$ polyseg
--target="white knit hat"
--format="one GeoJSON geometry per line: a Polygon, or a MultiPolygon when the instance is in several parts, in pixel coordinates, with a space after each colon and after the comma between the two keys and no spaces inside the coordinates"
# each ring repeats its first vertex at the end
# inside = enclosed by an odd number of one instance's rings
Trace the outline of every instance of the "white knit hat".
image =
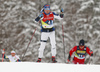
{"type": "Polygon", "coordinates": [[[14,49],[13,51],[12,49],[11,53],[15,53],[14,49]]]}

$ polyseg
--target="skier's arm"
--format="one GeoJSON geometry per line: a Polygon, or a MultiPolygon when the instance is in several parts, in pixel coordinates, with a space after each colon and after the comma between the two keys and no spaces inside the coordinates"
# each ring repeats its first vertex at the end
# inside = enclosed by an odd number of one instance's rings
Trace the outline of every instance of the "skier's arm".
{"type": "Polygon", "coordinates": [[[4,54],[2,54],[2,58],[4,55],[4,59],[9,59],[7,58],[9,57],[4,54]]]}
{"type": "Polygon", "coordinates": [[[61,12],[60,15],[55,13],[56,12],[53,12],[54,16],[54,18],[58,19],[62,19],[64,16],[63,12],[65,11],[62,9],[61,8],[61,12]]]}
{"type": "Polygon", "coordinates": [[[43,16],[43,14],[40,14],[35,20],[37,23],[43,16]]]}
{"type": "Polygon", "coordinates": [[[87,46],[86,51],[90,56],[93,56],[93,51],[91,50],[90,50],[87,46]]]}
{"type": "Polygon", "coordinates": [[[76,46],[72,48],[69,53],[68,60],[69,62],[70,60],[70,59],[74,51],[75,52],[77,50],[77,46],[76,46]]]}
{"type": "Polygon", "coordinates": [[[15,58],[17,59],[16,62],[21,62],[20,58],[18,58],[20,57],[16,55],[15,58]]]}

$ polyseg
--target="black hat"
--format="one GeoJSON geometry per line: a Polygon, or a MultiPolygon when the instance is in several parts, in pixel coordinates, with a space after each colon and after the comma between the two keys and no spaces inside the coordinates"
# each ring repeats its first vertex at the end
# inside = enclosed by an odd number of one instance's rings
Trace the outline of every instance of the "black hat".
{"type": "Polygon", "coordinates": [[[85,45],[83,38],[81,41],[80,39],[79,45],[85,45]]]}

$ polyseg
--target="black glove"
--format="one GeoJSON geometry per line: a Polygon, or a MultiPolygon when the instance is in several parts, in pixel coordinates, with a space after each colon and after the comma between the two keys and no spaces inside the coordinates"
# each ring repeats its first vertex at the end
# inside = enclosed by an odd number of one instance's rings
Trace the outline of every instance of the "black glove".
{"type": "Polygon", "coordinates": [[[91,56],[93,56],[93,51],[91,49],[90,54],[91,52],[91,56]]]}
{"type": "Polygon", "coordinates": [[[60,17],[63,18],[64,16],[64,14],[60,14],[60,17]]]}
{"type": "Polygon", "coordinates": [[[68,59],[70,62],[70,58],[71,58],[69,53],[68,59]]]}
{"type": "Polygon", "coordinates": [[[39,15],[38,17],[34,20],[38,22],[40,19],[39,15]]]}
{"type": "Polygon", "coordinates": [[[62,7],[61,10],[62,14],[64,11],[62,7]]]}

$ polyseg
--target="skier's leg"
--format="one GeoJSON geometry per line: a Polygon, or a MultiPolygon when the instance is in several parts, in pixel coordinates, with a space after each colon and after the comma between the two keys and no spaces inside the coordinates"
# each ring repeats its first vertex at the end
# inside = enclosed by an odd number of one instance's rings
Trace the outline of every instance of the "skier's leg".
{"type": "Polygon", "coordinates": [[[50,36],[51,47],[52,59],[53,63],[58,62],[55,60],[56,52],[56,46],[55,35],[55,31],[54,31],[50,33],[49,38],[50,36]]]}
{"type": "Polygon", "coordinates": [[[37,57],[42,58],[43,57],[43,53],[45,48],[46,42],[41,42],[41,44],[39,50],[39,56],[37,57]]]}
{"type": "Polygon", "coordinates": [[[42,58],[43,56],[43,54],[45,47],[49,34],[50,33],[42,32],[41,35],[41,44],[39,50],[39,56],[37,57],[42,58]]]}
{"type": "Polygon", "coordinates": [[[41,44],[39,50],[38,60],[42,61],[41,60],[41,59],[43,56],[43,54],[45,47],[49,34],[50,33],[42,32],[41,35],[41,44]]]}
{"type": "Polygon", "coordinates": [[[56,46],[55,35],[55,31],[54,31],[50,33],[49,37],[50,37],[51,49],[52,56],[56,56],[56,46]]]}
{"type": "Polygon", "coordinates": [[[79,64],[84,64],[84,62],[80,62],[79,64]]]}
{"type": "Polygon", "coordinates": [[[72,64],[76,64],[78,63],[74,60],[73,59],[72,64]]]}
{"type": "Polygon", "coordinates": [[[85,61],[81,60],[80,59],[79,64],[84,64],[84,62],[85,61]]]}

